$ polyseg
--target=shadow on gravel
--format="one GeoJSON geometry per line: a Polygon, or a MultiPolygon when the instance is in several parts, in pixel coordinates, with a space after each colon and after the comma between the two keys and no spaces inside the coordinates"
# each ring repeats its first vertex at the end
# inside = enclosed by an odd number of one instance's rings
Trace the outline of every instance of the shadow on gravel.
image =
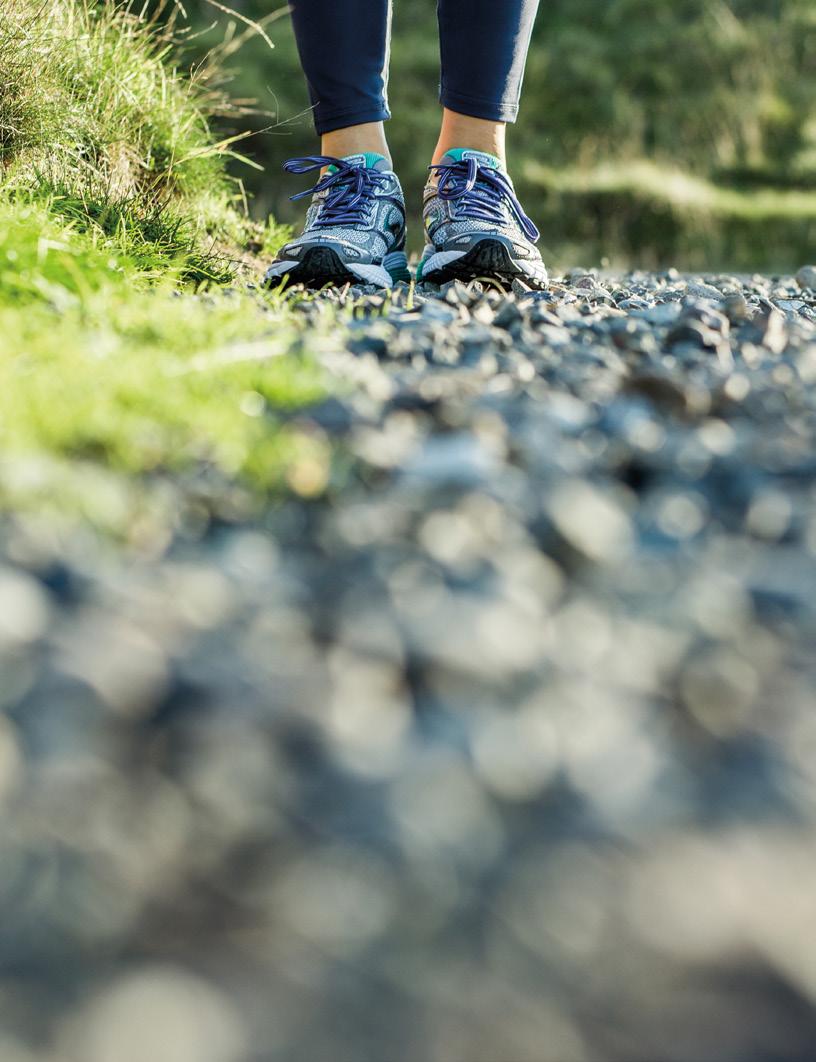
{"type": "Polygon", "coordinates": [[[680,278],[676,273],[606,278],[574,273],[544,294],[483,292],[475,286],[383,296],[362,290],[324,296],[297,311],[318,318],[330,302],[354,301],[356,318],[326,364],[354,387],[301,416],[340,446],[348,473],[321,501],[289,501],[256,526],[220,525],[201,538],[178,539],[162,558],[138,563],[29,519],[5,522],[0,577],[0,1059],[20,1062],[811,1062],[816,1040],[816,299],[807,279],[680,278]]]}

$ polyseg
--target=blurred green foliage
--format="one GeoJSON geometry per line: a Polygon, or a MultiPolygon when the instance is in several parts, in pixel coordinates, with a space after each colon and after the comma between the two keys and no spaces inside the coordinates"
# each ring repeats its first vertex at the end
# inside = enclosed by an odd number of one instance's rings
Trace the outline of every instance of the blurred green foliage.
{"type": "MultiPolygon", "coordinates": [[[[741,268],[790,268],[816,253],[816,2],[803,0],[544,0],[535,31],[520,120],[510,139],[511,164],[523,198],[545,232],[544,242],[550,257],[562,261],[639,261],[650,266],[669,259],[680,265],[741,268]],[[678,173],[694,179],[679,199],[663,189],[678,173]],[[794,210],[787,191],[798,190],[794,210]],[[666,179],[642,179],[649,171],[666,179]]],[[[287,11],[270,8],[268,0],[235,0],[236,12],[265,22],[274,50],[255,35],[233,56],[233,93],[254,98],[266,113],[245,121],[259,134],[243,148],[264,165],[266,173],[243,175],[259,212],[271,210],[286,222],[300,215],[286,200],[296,186],[278,170],[284,157],[315,150],[308,102],[287,11]]],[[[395,0],[390,96],[394,116],[388,131],[398,169],[415,210],[438,126],[438,47],[434,0],[395,0]]],[[[222,41],[229,20],[203,0],[185,6],[195,27],[210,26],[189,43],[200,52],[222,41]]]]}

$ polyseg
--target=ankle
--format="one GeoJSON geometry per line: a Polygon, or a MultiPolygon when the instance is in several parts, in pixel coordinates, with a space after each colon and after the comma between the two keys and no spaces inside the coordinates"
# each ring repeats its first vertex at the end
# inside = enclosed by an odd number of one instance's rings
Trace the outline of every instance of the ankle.
{"type": "Polygon", "coordinates": [[[438,164],[447,151],[457,148],[465,148],[485,152],[498,158],[502,164],[506,166],[506,124],[476,118],[445,109],[443,113],[443,120],[438,142],[432,160],[434,164],[438,164]]]}
{"type": "Polygon", "coordinates": [[[352,154],[374,153],[384,156],[391,163],[391,155],[385,136],[383,122],[376,122],[352,126],[326,133],[321,138],[321,151],[323,155],[341,158],[352,154]]]}

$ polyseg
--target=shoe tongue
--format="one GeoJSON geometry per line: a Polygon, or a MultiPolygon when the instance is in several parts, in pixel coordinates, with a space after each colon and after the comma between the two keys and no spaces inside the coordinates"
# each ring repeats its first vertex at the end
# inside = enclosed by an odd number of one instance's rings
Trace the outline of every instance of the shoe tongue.
{"type": "Polygon", "coordinates": [[[361,167],[383,171],[390,170],[391,166],[387,158],[378,153],[370,152],[354,154],[343,157],[343,161],[354,167],[361,167]]]}
{"type": "Polygon", "coordinates": [[[473,159],[483,166],[497,169],[503,171],[504,167],[497,157],[485,152],[471,149],[455,148],[448,151],[441,161],[444,163],[449,160],[453,163],[473,159]]]}

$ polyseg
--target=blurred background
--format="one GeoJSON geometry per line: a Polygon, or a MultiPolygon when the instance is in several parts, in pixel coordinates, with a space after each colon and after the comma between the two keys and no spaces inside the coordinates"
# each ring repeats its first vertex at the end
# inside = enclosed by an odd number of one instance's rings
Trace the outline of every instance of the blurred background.
{"type": "MultiPolygon", "coordinates": [[[[524,201],[542,229],[546,257],[557,265],[671,265],[693,269],[793,270],[812,256],[816,238],[816,5],[810,0],[546,0],[542,4],[531,52],[520,120],[510,140],[511,164],[524,201]]],[[[271,210],[282,220],[297,220],[301,211],[287,202],[297,182],[279,173],[284,158],[316,150],[309,105],[287,11],[274,0],[232,0],[236,12],[265,22],[274,51],[256,35],[231,59],[233,94],[255,99],[261,114],[229,123],[231,129],[251,128],[258,134],[241,148],[264,166],[264,172],[238,168],[258,214],[271,210]]],[[[438,129],[438,45],[434,0],[396,0],[390,90],[393,119],[387,128],[396,164],[415,211],[438,129]]],[[[197,36],[189,43],[194,58],[223,40],[229,18],[203,0],[184,5],[197,36]]],[[[422,235],[415,224],[412,238],[415,250],[422,235]]]]}

